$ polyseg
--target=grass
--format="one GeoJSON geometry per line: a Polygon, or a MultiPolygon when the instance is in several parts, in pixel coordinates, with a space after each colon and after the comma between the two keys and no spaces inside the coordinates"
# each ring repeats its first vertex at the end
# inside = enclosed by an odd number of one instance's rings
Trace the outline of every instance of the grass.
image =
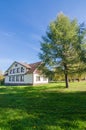
{"type": "Polygon", "coordinates": [[[0,89],[0,130],[86,130],[86,82],[76,82],[74,83],[70,83],[70,88],[68,89],[65,88],[65,84],[63,83],[54,83],[45,85],[35,86],[1,86],[0,89]]]}

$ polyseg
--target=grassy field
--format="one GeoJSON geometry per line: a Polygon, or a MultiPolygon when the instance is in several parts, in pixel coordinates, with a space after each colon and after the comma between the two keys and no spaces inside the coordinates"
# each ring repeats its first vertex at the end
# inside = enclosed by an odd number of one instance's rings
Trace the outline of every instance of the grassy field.
{"type": "Polygon", "coordinates": [[[65,84],[63,83],[54,83],[46,85],[34,86],[17,86],[19,87],[11,86],[1,86],[0,89],[0,130],[86,130],[86,82],[77,82],[73,83],[70,83],[70,88],[68,89],[65,88],[65,84]]]}

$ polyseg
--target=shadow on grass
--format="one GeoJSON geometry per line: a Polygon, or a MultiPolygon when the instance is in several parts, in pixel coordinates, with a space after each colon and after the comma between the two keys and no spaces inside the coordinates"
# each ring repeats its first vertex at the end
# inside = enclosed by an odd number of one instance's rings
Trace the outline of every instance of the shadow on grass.
{"type": "Polygon", "coordinates": [[[86,124],[85,126],[86,120],[86,92],[72,92],[67,93],[61,92],[45,92],[36,90],[36,88],[32,87],[24,87],[20,88],[16,87],[17,88],[11,87],[13,88],[8,87],[10,88],[1,89],[0,87],[0,92],[2,92],[0,95],[0,124],[1,130],[3,129],[1,128],[5,128],[5,130],[35,130],[80,130],[86,130],[86,124]]]}

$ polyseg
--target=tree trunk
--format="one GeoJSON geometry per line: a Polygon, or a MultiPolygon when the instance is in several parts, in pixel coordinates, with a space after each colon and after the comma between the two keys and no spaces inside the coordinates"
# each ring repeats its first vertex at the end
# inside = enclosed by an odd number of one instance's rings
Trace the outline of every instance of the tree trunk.
{"type": "Polygon", "coordinates": [[[69,88],[68,80],[68,76],[66,72],[65,74],[65,78],[66,88],[69,88]]]}
{"type": "Polygon", "coordinates": [[[64,72],[65,78],[66,88],[69,88],[68,79],[68,69],[66,64],[64,64],[64,70],[65,68],[64,72]]]}

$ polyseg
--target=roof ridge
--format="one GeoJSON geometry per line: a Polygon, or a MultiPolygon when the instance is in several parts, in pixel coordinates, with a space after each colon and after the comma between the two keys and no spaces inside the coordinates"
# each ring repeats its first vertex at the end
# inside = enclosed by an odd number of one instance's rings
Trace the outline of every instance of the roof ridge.
{"type": "Polygon", "coordinates": [[[32,64],[43,63],[40,61],[38,62],[34,62],[29,64],[29,65],[32,64]]]}

